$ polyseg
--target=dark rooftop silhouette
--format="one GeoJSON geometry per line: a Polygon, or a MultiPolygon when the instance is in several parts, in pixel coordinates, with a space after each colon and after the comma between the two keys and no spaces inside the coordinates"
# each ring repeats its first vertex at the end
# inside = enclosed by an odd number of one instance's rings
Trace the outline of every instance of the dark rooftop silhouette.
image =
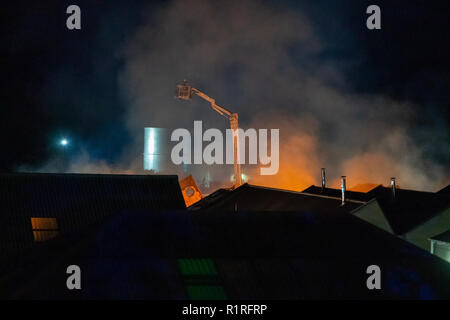
{"type": "MultiPolygon", "coordinates": [[[[15,234],[2,224],[2,229],[17,236],[6,241],[32,241],[30,215],[57,217],[62,231],[58,237],[17,250],[2,250],[0,254],[0,297],[10,299],[278,299],[388,299],[429,299],[450,297],[450,270],[447,262],[350,214],[352,210],[364,205],[364,201],[348,199],[342,207],[341,198],[261,187],[245,184],[234,190],[219,190],[190,207],[187,212],[176,176],[49,175],[1,175],[0,186],[6,195],[3,207],[12,211],[2,211],[2,221],[7,221],[15,234]],[[79,265],[82,271],[82,291],[68,290],[66,286],[66,268],[70,265],[79,265]],[[380,266],[382,273],[382,290],[367,290],[367,267],[374,264],[380,266]]],[[[416,193],[399,192],[399,199],[416,198],[416,193]]]]}
{"type": "MultiPolygon", "coordinates": [[[[377,200],[385,216],[393,231],[397,234],[403,234],[420,225],[448,208],[450,204],[450,198],[441,192],[436,193],[396,188],[395,196],[393,198],[392,189],[381,185],[365,193],[346,190],[346,198],[352,200],[367,202],[377,200]]],[[[311,186],[301,192],[304,193],[329,196],[339,198],[341,197],[341,189],[326,188],[322,191],[322,187],[311,186]]]]}
{"type": "Polygon", "coordinates": [[[450,243],[450,229],[440,234],[434,236],[430,238],[430,239],[439,241],[444,242],[450,243]]]}
{"type": "Polygon", "coordinates": [[[443,195],[450,195],[450,185],[447,185],[447,186],[438,191],[437,193],[443,195]]]}
{"type": "Polygon", "coordinates": [[[33,244],[33,237],[30,220],[31,217],[47,217],[56,218],[61,233],[75,232],[110,215],[126,210],[150,210],[155,211],[173,209],[185,209],[185,204],[178,183],[178,176],[137,175],[68,174],[15,173],[17,174],[0,174],[0,192],[2,199],[0,203],[0,248],[4,249],[25,247],[33,244]]]}
{"type": "Polygon", "coordinates": [[[306,194],[300,192],[263,187],[247,184],[245,184],[234,190],[220,189],[206,197],[188,208],[192,211],[198,210],[207,211],[275,211],[293,211],[306,210],[314,212],[318,211],[325,212],[349,212],[362,204],[363,202],[350,200],[343,206],[341,206],[341,201],[332,197],[306,194]]]}
{"type": "MultiPolygon", "coordinates": [[[[320,187],[312,185],[306,189],[301,192],[311,194],[327,196],[339,198],[341,197],[341,190],[339,189],[327,188],[327,187],[323,189],[320,187]]],[[[374,190],[380,187],[377,187],[366,193],[362,192],[346,190],[346,198],[350,200],[362,201],[366,202],[375,197],[376,191],[374,190]]]]}
{"type": "Polygon", "coordinates": [[[49,299],[57,297],[63,299],[312,299],[322,298],[341,299],[377,299],[381,298],[404,299],[449,298],[450,270],[446,262],[349,214],[336,212],[283,211],[245,212],[182,212],[159,213],[129,212],[107,217],[105,221],[82,232],[53,239],[19,255],[2,255],[0,259],[2,298],[49,299]],[[67,265],[78,264],[83,274],[82,291],[67,290],[65,286],[67,265]],[[380,266],[382,273],[382,290],[367,290],[367,267],[373,264],[380,266]]]}

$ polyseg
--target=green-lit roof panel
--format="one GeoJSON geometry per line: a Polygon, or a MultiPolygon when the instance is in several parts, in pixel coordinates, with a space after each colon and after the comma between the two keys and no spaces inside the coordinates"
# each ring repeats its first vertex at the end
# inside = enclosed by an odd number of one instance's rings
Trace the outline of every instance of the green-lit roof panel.
{"type": "Polygon", "coordinates": [[[226,298],[225,292],[222,286],[204,285],[191,285],[186,287],[188,288],[187,289],[188,297],[193,300],[225,300],[226,298]]]}
{"type": "Polygon", "coordinates": [[[217,273],[213,260],[209,259],[178,259],[178,266],[182,275],[186,276],[201,275],[209,276],[213,275],[217,275],[217,273]]]}

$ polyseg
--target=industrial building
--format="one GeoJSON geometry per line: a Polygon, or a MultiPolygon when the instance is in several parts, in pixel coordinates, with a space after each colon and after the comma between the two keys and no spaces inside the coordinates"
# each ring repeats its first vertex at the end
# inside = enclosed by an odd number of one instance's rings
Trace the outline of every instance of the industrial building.
{"type": "Polygon", "coordinates": [[[343,206],[339,198],[319,195],[315,195],[298,192],[258,186],[248,184],[244,184],[235,190],[220,189],[191,206],[187,209],[193,212],[197,211],[206,212],[226,211],[228,212],[237,211],[241,212],[256,211],[295,211],[304,210],[312,212],[330,212],[349,213],[353,210],[361,206],[364,202],[357,200],[347,200],[343,206]]]}
{"type": "Polygon", "coordinates": [[[178,183],[178,176],[139,175],[64,174],[17,173],[0,174],[1,209],[0,222],[0,248],[2,252],[29,248],[37,242],[43,241],[56,236],[79,232],[95,224],[99,223],[109,215],[113,215],[125,210],[141,210],[158,212],[165,210],[185,209],[185,204],[178,183]]]}
{"type": "Polygon", "coordinates": [[[436,255],[449,262],[450,262],[450,230],[447,230],[447,231],[441,234],[436,235],[430,238],[431,253],[436,255]]]}
{"type": "Polygon", "coordinates": [[[340,197],[267,188],[245,184],[233,190],[220,189],[186,209],[177,176],[159,176],[15,174],[0,176],[0,183],[4,197],[2,204],[2,249],[0,256],[0,297],[8,299],[285,299],[433,299],[450,297],[450,270],[448,263],[424,250],[357,217],[350,213],[366,204],[365,200],[347,199],[343,205],[340,197]],[[68,265],[78,265],[82,271],[82,290],[68,290],[66,284],[68,265]],[[382,270],[382,290],[368,290],[366,268],[377,264],[382,270]],[[32,218],[57,219],[40,221],[32,218]]]}
{"type": "MultiPolygon", "coordinates": [[[[353,215],[405,240],[425,250],[432,251],[429,239],[440,234],[450,230],[450,199],[448,195],[449,186],[435,193],[403,189],[396,187],[392,187],[387,188],[380,185],[365,193],[345,190],[345,199],[361,201],[364,204],[350,211],[353,215]]],[[[337,198],[342,198],[342,190],[315,186],[311,186],[302,193],[329,196],[337,198]]],[[[446,260],[450,262],[450,258],[446,260]]]]}

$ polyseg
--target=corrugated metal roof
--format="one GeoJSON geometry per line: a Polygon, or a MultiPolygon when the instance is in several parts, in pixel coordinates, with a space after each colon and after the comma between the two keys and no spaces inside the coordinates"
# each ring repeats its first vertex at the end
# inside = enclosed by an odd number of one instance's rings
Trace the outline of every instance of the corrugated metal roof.
{"type": "Polygon", "coordinates": [[[61,233],[72,232],[98,221],[107,216],[125,210],[135,210],[158,211],[172,209],[185,209],[185,204],[179,186],[177,176],[141,175],[111,175],[89,174],[53,174],[31,173],[12,173],[8,174],[0,174],[0,231],[0,247],[19,247],[32,242],[31,217],[56,217],[61,233]]]}

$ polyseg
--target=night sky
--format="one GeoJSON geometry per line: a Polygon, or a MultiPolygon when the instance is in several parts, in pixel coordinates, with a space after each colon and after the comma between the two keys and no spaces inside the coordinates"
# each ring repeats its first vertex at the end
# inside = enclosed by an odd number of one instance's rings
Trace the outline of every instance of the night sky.
{"type": "MultiPolygon", "coordinates": [[[[386,115],[386,110],[369,117],[371,104],[356,106],[348,117],[348,126],[355,127],[351,121],[368,123],[385,115],[386,127],[370,134],[366,141],[352,143],[359,133],[350,131],[332,145],[346,144],[359,146],[345,150],[347,159],[366,151],[365,147],[389,133],[389,128],[398,125],[415,149],[412,170],[430,170],[429,181],[440,175],[439,182],[428,186],[434,189],[448,183],[450,147],[449,130],[450,73],[448,20],[450,9],[447,1],[299,1],[252,1],[247,14],[255,13],[255,21],[268,20],[263,35],[251,39],[252,29],[244,32],[250,40],[239,47],[231,39],[223,44],[227,55],[224,59],[217,53],[214,60],[192,60],[196,67],[179,74],[165,65],[171,66],[165,47],[169,45],[177,62],[198,47],[189,47],[183,50],[183,42],[171,33],[164,21],[177,20],[173,15],[184,13],[176,8],[181,1],[3,1],[0,10],[1,53],[0,66],[3,78],[0,88],[0,139],[2,147],[0,162],[0,171],[16,171],[22,168],[39,168],[48,164],[49,160],[64,156],[66,162],[84,153],[91,161],[113,166],[125,162],[123,153],[141,155],[143,151],[132,146],[142,144],[136,135],[144,128],[129,114],[142,109],[140,96],[129,86],[144,87],[146,79],[135,76],[133,67],[142,52],[157,52],[150,62],[161,67],[150,69],[145,76],[168,92],[185,75],[239,111],[244,125],[251,123],[256,110],[260,113],[267,109],[262,102],[255,110],[245,106],[259,104],[250,95],[252,85],[260,85],[262,92],[280,92],[279,76],[302,83],[312,75],[324,87],[345,97],[356,97],[371,101],[370,97],[381,97],[399,105],[408,104],[408,109],[386,115]],[[270,55],[258,57],[260,47],[252,48],[252,41],[259,38],[259,44],[279,38],[277,22],[267,18],[270,12],[288,17],[292,14],[301,14],[308,22],[308,36],[298,41],[294,24],[282,43],[269,47],[270,55]],[[271,90],[267,90],[258,82],[260,78],[237,54],[254,50],[255,59],[276,61],[276,66],[263,82],[272,84],[271,90]],[[382,14],[382,29],[371,31],[365,27],[366,9],[369,4],[379,4],[382,14]],[[66,8],[71,4],[80,5],[82,13],[82,29],[74,32],[66,28],[66,8]],[[155,40],[139,47],[139,37],[148,33],[155,40]],[[57,143],[63,136],[69,139],[70,147],[62,148],[57,143]],[[301,70],[302,74],[289,75],[293,69],[301,70]]],[[[319,122],[316,135],[318,158],[334,159],[336,151],[327,142],[336,135],[333,125],[320,125],[334,120],[322,117],[320,109],[309,106],[299,110],[302,101],[308,100],[310,92],[297,96],[294,91],[283,88],[279,99],[273,95],[273,104],[279,103],[283,114],[297,116],[307,111],[319,122]]],[[[234,12],[215,4],[218,19],[223,19],[215,31],[192,38],[192,42],[204,40],[204,48],[210,46],[213,52],[221,43],[217,39],[228,35],[227,25],[233,26],[234,12]]],[[[205,19],[202,6],[208,1],[187,1],[194,9],[189,13],[194,21],[181,22],[184,27],[192,25],[192,32],[198,31],[195,19],[205,19]]],[[[172,126],[170,119],[154,111],[154,122],[172,126]]],[[[342,122],[341,111],[335,108],[336,120],[342,122]]],[[[205,20],[204,24],[215,26],[214,22],[205,20]]],[[[168,97],[168,105],[173,103],[173,95],[168,97]]]]}

